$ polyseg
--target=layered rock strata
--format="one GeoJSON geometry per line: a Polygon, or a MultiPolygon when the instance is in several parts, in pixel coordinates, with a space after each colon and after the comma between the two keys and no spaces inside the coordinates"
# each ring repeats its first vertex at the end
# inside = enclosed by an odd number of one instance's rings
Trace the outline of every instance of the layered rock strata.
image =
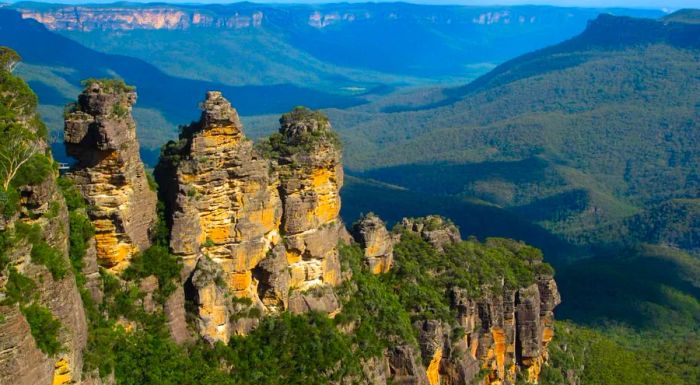
{"type": "MultiPolygon", "coordinates": [[[[203,335],[215,340],[227,340],[233,331],[244,332],[247,327],[230,325],[234,310],[227,296],[228,292],[240,299],[246,299],[255,307],[272,311],[287,308],[287,290],[274,290],[255,276],[255,269],[272,251],[274,246],[281,243],[279,229],[283,207],[278,194],[278,181],[269,161],[256,152],[251,141],[245,138],[237,112],[219,92],[208,92],[200,120],[184,129],[178,143],[173,142],[164,150],[162,159],[155,172],[161,186],[172,228],[170,248],[173,253],[182,257],[185,265],[185,275],[190,277],[189,289],[193,289],[199,309],[200,329],[203,335]]],[[[278,280],[283,282],[286,276],[282,275],[278,280]]]]}
{"type": "Polygon", "coordinates": [[[273,140],[273,148],[279,155],[276,164],[280,181],[280,195],[284,207],[281,228],[283,234],[290,274],[291,301],[295,304],[291,311],[302,311],[316,307],[312,302],[316,302],[326,311],[334,311],[338,307],[336,298],[329,288],[340,283],[340,266],[337,247],[340,233],[344,227],[339,217],[340,209],[340,189],[343,183],[343,173],[339,141],[333,132],[329,120],[321,113],[302,108],[297,108],[281,117],[278,140],[273,140]],[[314,288],[313,294],[306,292],[314,288]]]}
{"type": "MultiPolygon", "coordinates": [[[[170,248],[173,253],[182,257],[185,264],[186,289],[198,308],[198,323],[201,334],[210,340],[226,341],[233,333],[244,334],[257,323],[252,314],[265,314],[288,310],[299,312],[310,310],[333,312],[339,307],[332,290],[324,290],[339,283],[339,267],[337,247],[341,224],[338,215],[340,206],[339,189],[343,179],[339,151],[331,152],[324,147],[312,148],[303,154],[287,154],[274,159],[264,156],[244,135],[237,112],[219,92],[208,92],[200,120],[184,129],[178,142],[170,142],[165,148],[156,172],[172,229],[170,248]],[[313,297],[306,292],[316,288],[313,297]]],[[[296,120],[286,114],[281,121],[280,146],[287,148],[296,144],[297,135],[312,135],[313,122],[296,120]]],[[[284,151],[280,148],[274,148],[276,155],[284,151]]],[[[321,129],[330,130],[329,124],[321,129]]]]}
{"type": "Polygon", "coordinates": [[[139,156],[139,145],[136,138],[135,123],[131,115],[131,109],[136,100],[136,93],[121,83],[90,82],[70,111],[66,114],[64,136],[67,153],[78,160],[68,174],[82,194],[89,206],[88,214],[95,228],[96,257],[99,264],[114,272],[122,271],[128,266],[133,255],[151,246],[150,232],[156,221],[156,193],[151,190],[142,161],[139,156]]]}
{"type": "MultiPolygon", "coordinates": [[[[483,294],[476,297],[470,296],[466,290],[455,287],[451,292],[451,308],[455,310],[457,318],[453,324],[435,319],[416,321],[413,326],[418,336],[419,354],[415,351],[412,345],[403,345],[387,350],[383,359],[367,363],[368,378],[378,379],[371,384],[384,384],[389,379],[398,384],[461,385],[480,383],[487,385],[511,385],[516,383],[518,372],[527,383],[538,383],[541,369],[548,359],[547,346],[553,337],[553,310],[561,301],[553,276],[541,274],[532,285],[514,290],[505,288],[501,282],[499,287],[483,287],[483,294]]],[[[399,230],[416,233],[439,250],[461,240],[457,227],[448,220],[438,216],[430,216],[422,218],[404,218],[399,225],[399,230]]],[[[372,213],[358,220],[353,227],[355,238],[363,247],[367,264],[374,273],[373,262],[368,256],[385,255],[393,249],[392,236],[387,233],[382,221],[372,213]]]]}
{"type": "Polygon", "coordinates": [[[393,240],[390,233],[387,231],[385,223],[377,216],[373,213],[369,213],[356,222],[353,226],[353,235],[355,240],[363,247],[365,261],[372,273],[376,274],[385,273],[389,271],[393,263],[393,240]]]}
{"type": "MultiPolygon", "coordinates": [[[[60,277],[54,277],[45,266],[32,261],[32,244],[23,239],[6,252],[7,263],[0,273],[0,314],[2,318],[0,325],[0,385],[60,385],[80,382],[82,369],[82,354],[87,340],[87,323],[82,301],[73,274],[69,272],[60,277]],[[19,305],[4,302],[11,269],[31,280],[33,288],[22,301],[31,301],[48,310],[61,325],[57,337],[63,349],[55,355],[49,356],[40,350],[30,331],[29,324],[19,305]]],[[[20,213],[12,220],[38,226],[41,230],[41,241],[60,253],[64,266],[69,266],[68,255],[68,214],[63,198],[57,188],[55,175],[51,175],[38,185],[21,187],[20,213]]],[[[11,226],[5,231],[12,231],[11,226]]]]}

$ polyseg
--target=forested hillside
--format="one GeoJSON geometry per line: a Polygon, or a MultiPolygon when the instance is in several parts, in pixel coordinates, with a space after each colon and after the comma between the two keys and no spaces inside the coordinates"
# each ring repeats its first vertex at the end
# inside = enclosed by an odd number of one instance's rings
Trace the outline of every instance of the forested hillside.
{"type": "MultiPolygon", "coordinates": [[[[700,50],[700,30],[695,20],[697,12],[683,10],[660,21],[603,15],[591,22],[584,33],[568,41],[509,61],[466,86],[414,94],[428,103],[413,102],[409,95],[343,111],[333,110],[329,114],[345,128],[350,172],[369,187],[381,205],[372,205],[348,197],[358,211],[375,211],[389,216],[403,205],[414,207],[435,207],[450,212],[464,231],[487,236],[500,232],[512,233],[546,250],[546,256],[556,265],[564,300],[558,311],[561,316],[592,327],[607,341],[597,348],[611,353],[617,349],[630,350],[630,358],[677,371],[698,356],[681,343],[667,343],[671,340],[696,340],[700,308],[698,215],[697,200],[700,195],[700,50]],[[652,347],[648,351],[639,340],[639,332],[652,347]],[[686,357],[680,361],[668,362],[670,356],[686,357]]],[[[665,378],[668,383],[693,383],[698,376],[690,377],[665,378]]],[[[621,383],[643,383],[644,379],[629,372],[621,383]]],[[[604,383],[591,372],[590,383],[604,383]]],[[[569,364],[583,365],[584,358],[578,357],[569,364]]],[[[573,326],[572,334],[589,333],[573,326]]]]}
{"type": "Polygon", "coordinates": [[[700,26],[692,24],[602,15],[591,23],[584,33],[569,41],[507,62],[465,87],[445,90],[441,107],[411,107],[410,111],[386,113],[363,112],[361,107],[347,111],[334,111],[330,114],[346,129],[348,146],[356,150],[348,154],[349,167],[364,176],[422,192],[474,197],[516,211],[566,238],[576,241],[582,231],[629,216],[649,205],[676,198],[695,198],[700,190],[698,132],[700,81],[700,26]]]}

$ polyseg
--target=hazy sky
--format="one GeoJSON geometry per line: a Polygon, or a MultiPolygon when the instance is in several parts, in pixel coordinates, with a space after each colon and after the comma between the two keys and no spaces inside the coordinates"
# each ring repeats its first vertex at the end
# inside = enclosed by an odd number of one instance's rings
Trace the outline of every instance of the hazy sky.
{"type": "MultiPolygon", "coordinates": [[[[654,8],[700,8],[700,0],[595,0],[409,0],[405,2],[432,4],[453,4],[476,5],[507,5],[540,4],[567,6],[596,7],[631,7],[654,8]]],[[[253,2],[268,3],[327,3],[345,1],[349,0],[252,0],[253,2]]],[[[105,3],[114,2],[114,0],[35,0],[33,1],[60,3],[105,3]]],[[[158,0],[160,1],[176,3],[228,3],[236,1],[209,0],[158,0]]],[[[151,2],[155,0],[129,0],[135,2],[151,2]]],[[[367,0],[351,0],[348,2],[363,2],[367,0]]]]}

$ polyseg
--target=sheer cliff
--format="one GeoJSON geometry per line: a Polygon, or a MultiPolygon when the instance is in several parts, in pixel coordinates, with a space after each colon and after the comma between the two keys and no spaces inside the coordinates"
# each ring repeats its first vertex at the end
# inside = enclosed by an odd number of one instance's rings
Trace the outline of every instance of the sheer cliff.
{"type": "Polygon", "coordinates": [[[12,75],[10,71],[20,58],[12,51],[0,46],[0,106],[0,131],[3,135],[3,142],[0,146],[1,211],[0,218],[0,383],[18,385],[49,384],[62,385],[80,381],[83,368],[83,350],[86,345],[87,331],[86,317],[75,277],[69,266],[69,212],[57,183],[58,175],[47,144],[46,129],[36,113],[37,98],[24,82],[12,75]]]}
{"type": "Polygon", "coordinates": [[[155,223],[156,193],[150,189],[143,164],[139,156],[139,145],[136,138],[135,123],[131,115],[131,109],[136,99],[135,92],[118,81],[108,82],[88,81],[86,88],[75,103],[70,106],[65,118],[64,140],[68,154],[78,160],[68,173],[90,206],[88,213],[96,231],[95,235],[97,258],[101,265],[113,271],[123,271],[129,264],[132,256],[150,246],[150,233],[155,223]]]}
{"type": "MultiPolygon", "coordinates": [[[[3,262],[0,277],[2,319],[0,323],[0,384],[130,384],[180,383],[217,384],[277,383],[444,384],[494,384],[537,383],[554,334],[553,309],[561,301],[550,269],[537,249],[509,239],[464,240],[452,221],[438,216],[405,219],[390,230],[375,214],[364,215],[347,231],[339,216],[343,176],[341,146],[326,115],[299,106],[281,117],[279,132],[256,144],[246,138],[236,110],[220,92],[207,92],[199,121],[182,127],[179,140],[166,143],[154,173],[157,184],[150,182],[139,155],[131,109],[136,100],[136,91],[119,81],[92,80],[66,113],[64,142],[77,161],[61,178],[50,166],[41,180],[23,178],[16,182],[17,206],[3,213],[3,262]]],[[[35,133],[40,121],[18,117],[35,133]]],[[[45,154],[44,140],[32,137],[45,154]]]]}

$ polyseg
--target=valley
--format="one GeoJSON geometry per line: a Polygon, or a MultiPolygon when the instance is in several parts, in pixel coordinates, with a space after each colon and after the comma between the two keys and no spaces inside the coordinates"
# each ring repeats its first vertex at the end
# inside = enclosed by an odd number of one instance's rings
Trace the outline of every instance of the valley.
{"type": "MultiPolygon", "coordinates": [[[[287,5],[243,3],[220,5],[139,4],[69,5],[21,2],[0,8],[0,45],[14,48],[23,59],[13,72],[39,96],[36,108],[48,128],[53,157],[85,171],[102,148],[85,148],[85,158],[75,160],[82,128],[64,129],[88,112],[98,121],[106,117],[74,102],[77,95],[128,93],[129,128],[137,139],[119,147],[123,137],[107,138],[111,151],[128,149],[128,166],[146,170],[135,184],[146,197],[146,175],[156,175],[159,206],[149,197],[132,199],[148,203],[150,248],[135,247],[119,229],[106,231],[95,209],[107,193],[83,194],[97,233],[96,265],[113,269],[112,261],[99,260],[114,238],[120,250],[154,249],[149,253],[113,252],[133,264],[116,284],[103,275],[105,295],[114,299],[90,309],[85,364],[93,373],[116,373],[120,383],[148,383],[149,372],[128,358],[142,348],[155,368],[170,364],[200,383],[341,383],[341,378],[362,378],[368,384],[467,384],[466,377],[485,384],[605,385],[694,384],[699,381],[700,298],[700,12],[688,9],[669,14],[657,10],[572,8],[537,6],[436,6],[393,3],[287,5]],[[159,283],[147,294],[165,301],[144,315],[142,299],[127,300],[152,273],[159,283]],[[218,348],[178,345],[169,337],[224,342],[218,348]],[[520,321],[537,313],[537,328],[530,330],[520,321]],[[137,336],[117,330],[123,321],[140,331],[137,336]],[[171,328],[186,317],[189,334],[171,328]],[[320,356],[323,373],[307,369],[320,356]],[[100,345],[121,346],[123,354],[100,349],[100,345]],[[453,240],[452,246],[436,245],[433,237],[453,240]],[[458,288],[468,290],[467,302],[460,302],[458,288]],[[125,83],[100,83],[106,78],[123,79],[125,83]],[[367,353],[354,359],[358,345],[367,353]],[[167,301],[181,301],[174,312],[167,301]],[[154,260],[162,270],[147,270],[154,260]],[[354,238],[352,247],[338,244],[354,238]]],[[[132,172],[96,170],[74,179],[80,192],[98,191],[111,173],[133,178],[132,172]]],[[[97,273],[76,269],[80,291],[98,284],[80,277],[97,273]]],[[[22,311],[39,301],[13,303],[22,311]]]]}

